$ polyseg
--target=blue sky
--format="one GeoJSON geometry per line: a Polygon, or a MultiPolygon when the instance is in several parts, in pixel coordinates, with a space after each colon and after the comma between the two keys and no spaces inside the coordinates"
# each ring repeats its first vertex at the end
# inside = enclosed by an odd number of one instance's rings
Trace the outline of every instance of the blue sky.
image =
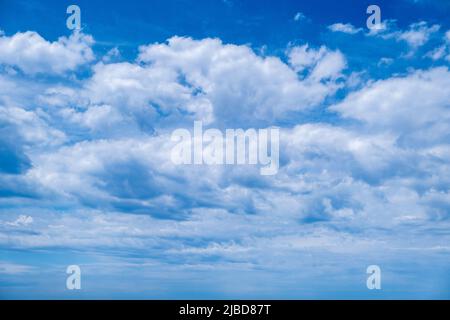
{"type": "Polygon", "coordinates": [[[76,33],[66,28],[68,1],[0,1],[0,298],[134,298],[138,299],[221,298],[347,298],[370,299],[389,298],[450,298],[450,103],[450,2],[421,0],[379,1],[383,28],[375,33],[366,27],[368,1],[128,1],[120,2],[80,1],[82,30],[76,33]],[[276,125],[280,130],[280,168],[275,176],[261,176],[256,166],[175,166],[170,160],[171,132],[177,128],[191,128],[196,120],[211,128],[264,128],[276,125]],[[82,269],[82,290],[66,290],[66,267],[75,264],[82,269]],[[382,290],[366,289],[366,267],[377,264],[382,270],[382,290]]]}

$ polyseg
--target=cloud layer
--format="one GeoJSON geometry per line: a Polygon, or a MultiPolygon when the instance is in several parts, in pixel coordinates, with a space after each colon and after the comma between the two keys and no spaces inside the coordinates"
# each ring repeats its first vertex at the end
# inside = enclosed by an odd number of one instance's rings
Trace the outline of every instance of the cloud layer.
{"type": "MultiPolygon", "coordinates": [[[[33,31],[0,36],[0,149],[2,153],[0,160],[0,251],[22,250],[34,253],[43,250],[86,253],[86,268],[92,272],[104,267],[108,275],[142,267],[149,272],[143,283],[165,270],[186,286],[198,271],[210,275],[214,269],[222,271],[218,292],[235,292],[226,286],[226,274],[253,272],[246,283],[245,277],[236,277],[242,293],[254,293],[259,279],[268,276],[275,286],[265,288],[266,292],[287,292],[290,273],[303,268],[319,285],[308,282],[318,293],[326,287],[325,275],[347,274],[351,285],[360,281],[354,270],[369,264],[384,264],[396,287],[409,290],[407,276],[396,277],[395,269],[410,270],[404,261],[412,262],[414,277],[424,276],[427,266],[413,262],[417,255],[435,262],[437,272],[448,271],[450,200],[450,126],[450,72],[447,64],[406,70],[380,79],[364,79],[341,50],[306,43],[289,45],[282,56],[259,55],[250,46],[223,43],[220,39],[196,39],[174,36],[165,42],[141,45],[135,59],[113,61],[95,55],[91,36],[79,32],[51,43],[33,31]],[[193,120],[202,120],[206,126],[219,128],[280,127],[280,169],[276,176],[262,177],[255,166],[176,166],[170,160],[170,134],[174,128],[192,128],[193,120]],[[60,81],[34,81],[56,76],[60,81]]],[[[420,23],[394,36],[414,47],[425,45],[431,33],[439,32],[439,28],[420,23]]],[[[34,272],[44,267],[1,258],[0,280],[7,275],[34,272]]],[[[350,25],[336,24],[330,30],[355,34],[361,32],[350,25]]],[[[299,274],[291,277],[307,283],[307,278],[299,274]]],[[[443,34],[443,46],[449,45],[443,34]]],[[[429,289],[427,281],[420,288],[429,289]]]]}

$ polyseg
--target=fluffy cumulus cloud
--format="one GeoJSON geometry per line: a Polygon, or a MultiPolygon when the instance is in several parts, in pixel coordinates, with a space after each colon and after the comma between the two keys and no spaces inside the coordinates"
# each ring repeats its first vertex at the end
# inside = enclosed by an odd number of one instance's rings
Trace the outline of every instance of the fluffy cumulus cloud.
{"type": "MultiPolygon", "coordinates": [[[[436,127],[442,129],[431,140],[440,141],[439,137],[448,138],[441,135],[448,132],[447,122],[450,116],[448,105],[450,94],[446,87],[450,84],[450,74],[447,67],[429,69],[425,71],[415,71],[405,76],[391,78],[374,82],[362,90],[352,93],[339,104],[331,107],[344,116],[360,120],[374,127],[380,127],[392,131],[413,133],[418,129],[429,131],[436,127]],[[416,96],[422,97],[419,101],[416,96]]],[[[421,134],[423,138],[427,137],[422,130],[421,134]]]]}
{"type": "MultiPolygon", "coordinates": [[[[135,60],[124,61],[115,49],[95,61],[91,36],[75,33],[51,43],[33,31],[0,37],[0,62],[3,66],[0,85],[0,252],[59,252],[83,253],[85,274],[136,274],[137,269],[146,271],[138,287],[173,279],[164,284],[191,286],[193,279],[217,279],[200,281],[206,288],[223,293],[290,292],[300,293],[287,283],[303,283],[320,292],[344,273],[355,287],[360,278],[354,270],[376,263],[407,270],[410,262],[417,278],[430,270],[428,266],[415,258],[419,255],[426,261],[434,261],[437,272],[448,272],[450,192],[450,104],[450,72],[447,65],[410,70],[378,79],[369,79],[356,86],[348,86],[350,61],[341,50],[306,44],[290,45],[283,56],[261,56],[248,46],[223,43],[220,39],[172,37],[165,42],[140,46],[135,60]],[[174,128],[192,129],[193,120],[202,120],[206,127],[239,128],[276,126],[280,127],[280,168],[275,176],[261,176],[256,166],[207,166],[175,165],[169,160],[173,144],[169,136],[174,128]],[[35,78],[49,74],[74,81],[36,82],[35,78]],[[80,68],[89,68],[86,74],[76,74],[80,68]],[[272,284],[261,284],[261,279],[269,279],[272,284]]],[[[1,257],[0,281],[14,274],[37,273],[56,268],[41,262],[35,265],[1,257]]],[[[420,23],[398,37],[414,46],[421,46],[437,28],[420,23]]],[[[385,273],[399,288],[407,290],[410,274],[399,274],[385,273]]],[[[336,24],[331,30],[352,33],[360,32],[350,25],[336,24]]],[[[430,290],[424,282],[419,289],[430,290]]]]}
{"type": "Polygon", "coordinates": [[[342,72],[346,67],[346,60],[343,54],[339,50],[333,51],[323,46],[317,49],[311,47],[307,44],[300,46],[296,46],[289,49],[288,54],[290,64],[296,72],[308,71],[308,78],[314,81],[318,81],[326,79],[335,79],[342,76],[342,72]]]}
{"type": "Polygon", "coordinates": [[[79,33],[74,33],[69,37],[62,37],[52,43],[43,38],[36,32],[29,31],[27,32],[19,32],[11,36],[8,36],[0,34],[0,64],[15,67],[28,74],[32,75],[38,73],[60,74],[72,70],[94,59],[94,55],[91,48],[93,41],[93,37],[79,33]]]}
{"type": "Polygon", "coordinates": [[[282,119],[290,111],[301,111],[317,105],[324,100],[327,96],[335,91],[333,87],[324,85],[320,80],[332,77],[343,67],[342,57],[336,53],[329,53],[316,60],[320,60],[310,78],[301,81],[291,68],[276,57],[261,57],[254,53],[249,47],[228,44],[224,44],[218,39],[206,39],[197,41],[189,38],[172,37],[167,44],[159,44],[140,47],[138,61],[144,63],[149,70],[164,68],[168,68],[185,81],[188,86],[197,92],[197,96],[206,98],[212,108],[211,117],[227,124],[239,125],[261,123],[267,123],[269,119],[282,119]]]}

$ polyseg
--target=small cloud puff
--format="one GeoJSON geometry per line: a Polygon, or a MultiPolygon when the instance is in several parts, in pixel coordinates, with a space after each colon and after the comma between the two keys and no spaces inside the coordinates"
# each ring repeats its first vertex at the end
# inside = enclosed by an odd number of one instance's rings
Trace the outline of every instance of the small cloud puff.
{"type": "Polygon", "coordinates": [[[306,17],[303,13],[299,12],[297,12],[294,17],[294,21],[298,21],[305,20],[306,18],[306,17]]]}
{"type": "Polygon", "coordinates": [[[350,34],[355,34],[360,32],[364,29],[360,28],[355,28],[352,24],[348,23],[345,24],[341,23],[336,23],[329,26],[327,28],[334,32],[340,32],[350,34]]]}

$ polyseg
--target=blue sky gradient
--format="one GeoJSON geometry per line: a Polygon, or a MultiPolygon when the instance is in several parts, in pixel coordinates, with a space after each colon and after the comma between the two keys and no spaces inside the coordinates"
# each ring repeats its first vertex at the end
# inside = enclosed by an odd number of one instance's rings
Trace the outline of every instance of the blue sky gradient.
{"type": "Polygon", "coordinates": [[[414,0],[379,1],[383,28],[375,33],[366,27],[368,1],[248,1],[226,0],[176,1],[76,1],[81,10],[81,32],[66,29],[66,9],[72,1],[0,1],[0,299],[84,299],[115,298],[130,299],[382,299],[450,299],[450,1],[414,0]],[[171,133],[175,128],[191,128],[197,119],[210,129],[280,127],[280,168],[275,176],[260,176],[257,166],[176,166],[170,161],[171,133]],[[75,264],[82,268],[82,290],[66,290],[66,267],[75,264]],[[382,290],[366,289],[366,267],[377,264],[382,269],[382,290]]]}

